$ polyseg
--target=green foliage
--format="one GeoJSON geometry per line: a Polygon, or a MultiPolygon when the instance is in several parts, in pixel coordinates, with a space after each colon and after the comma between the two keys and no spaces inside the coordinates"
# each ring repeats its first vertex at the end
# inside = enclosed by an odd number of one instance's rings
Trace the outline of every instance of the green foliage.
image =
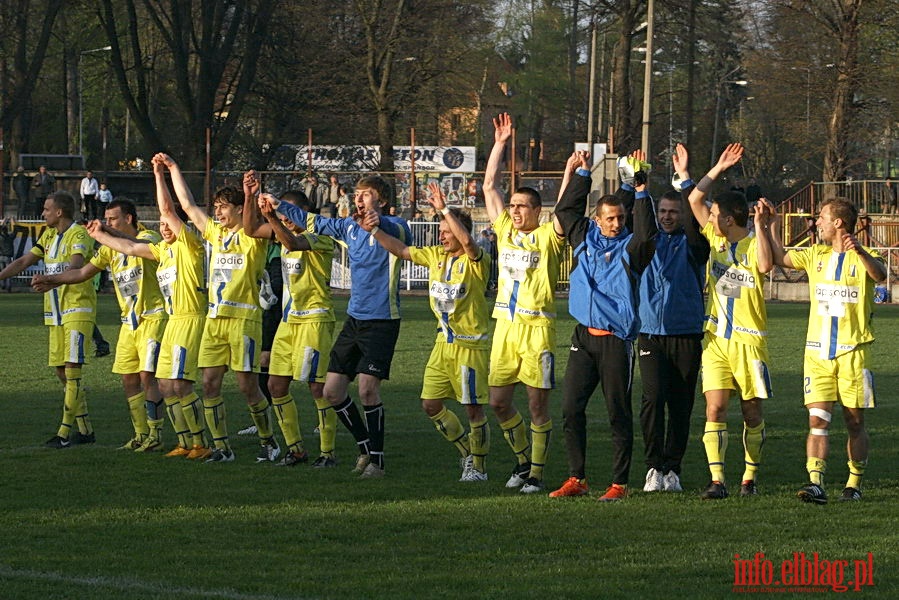
{"type": "MultiPolygon", "coordinates": [[[[684,467],[685,494],[633,494],[627,501],[605,506],[594,501],[609,475],[610,443],[603,401],[598,392],[590,406],[588,465],[593,495],[571,501],[522,496],[503,488],[513,458],[491,415],[490,481],[483,485],[458,484],[457,453],[435,430],[418,406],[419,380],[436,330],[424,297],[403,297],[404,320],[391,380],[382,387],[386,408],[388,477],[361,482],[349,474],[354,454],[352,438],[338,425],[338,468],[326,471],[255,464],[257,441],[234,436],[237,462],[216,466],[113,450],[129,436],[128,416],[118,377],[109,373],[112,358],[92,359],[85,372],[98,444],[58,451],[42,448],[41,442],[52,435],[59,417],[61,389],[46,364],[46,341],[37,294],[0,296],[0,356],[5,366],[0,377],[5,413],[0,451],[4,483],[0,490],[0,537],[4,542],[0,571],[2,596],[16,599],[145,597],[152,598],[491,598],[511,594],[520,597],[725,597],[732,592],[735,553],[745,558],[762,551],[776,566],[796,552],[819,553],[822,559],[856,560],[874,554],[875,584],[870,593],[889,598],[899,594],[895,505],[899,499],[897,414],[899,315],[893,305],[876,308],[878,332],[872,367],[877,376],[879,407],[867,414],[872,447],[862,503],[812,506],[797,502],[794,490],[804,482],[805,412],[801,406],[801,356],[807,305],[769,304],[771,361],[776,398],[765,403],[768,432],[758,497],[709,503],[696,498],[708,475],[700,444],[703,402],[697,398],[690,445],[684,467]]],[[[546,474],[549,486],[559,484],[567,475],[558,389],[550,401],[556,430],[546,474]]],[[[839,491],[845,476],[845,429],[838,417],[834,423],[828,484],[832,494],[839,491]]],[[[230,374],[225,389],[231,434],[250,421],[230,374]]],[[[307,390],[294,385],[307,447],[315,448],[314,413],[307,390]]],[[[739,416],[732,409],[728,472],[735,480],[740,469],[739,416]]],[[[100,313],[103,333],[114,342],[117,323],[114,297],[102,295],[100,313]]],[[[558,322],[557,376],[563,375],[572,320],[566,316],[558,322]]],[[[637,440],[631,482],[635,491],[642,487],[641,443],[637,440]]],[[[639,405],[639,379],[635,385],[634,406],[639,405]]]]}

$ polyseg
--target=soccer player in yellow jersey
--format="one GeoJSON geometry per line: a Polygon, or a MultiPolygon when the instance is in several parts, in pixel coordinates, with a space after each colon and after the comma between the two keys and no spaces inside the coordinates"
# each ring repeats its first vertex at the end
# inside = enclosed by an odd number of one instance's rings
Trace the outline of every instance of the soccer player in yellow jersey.
{"type": "MultiPolygon", "coordinates": [[[[48,276],[35,276],[33,284],[36,289],[44,289],[52,286],[89,280],[107,268],[110,270],[121,312],[121,325],[112,372],[120,375],[127,400],[134,434],[121,448],[138,452],[150,452],[163,450],[161,433],[164,420],[164,408],[155,374],[160,344],[167,320],[163,299],[156,278],[157,261],[149,259],[131,257],[104,246],[99,248],[90,262],[79,269],[48,276]]],[[[145,243],[158,242],[161,238],[157,232],[145,228],[138,221],[135,205],[130,200],[119,198],[108,204],[105,210],[105,225],[96,220],[89,222],[87,228],[92,236],[101,230],[145,243]]]]}
{"type": "MultiPolygon", "coordinates": [[[[62,421],[56,435],[46,442],[47,447],[58,449],[70,447],[73,443],[82,444],[96,442],[88,413],[86,396],[81,384],[82,367],[86,362],[84,346],[94,327],[96,312],[96,294],[91,281],[85,281],[47,289],[44,298],[44,321],[49,331],[49,365],[54,368],[65,389],[62,421]],[[72,426],[77,424],[77,430],[72,434],[72,426]]],[[[60,191],[51,195],[44,201],[42,214],[47,224],[47,228],[29,252],[6,266],[0,273],[0,281],[14,276],[43,260],[48,275],[82,267],[93,251],[93,243],[84,227],[74,222],[74,199],[68,192],[60,191]]]]}
{"type": "MultiPolygon", "coordinates": [[[[221,393],[222,381],[228,368],[234,371],[240,391],[245,397],[261,443],[261,449],[257,457],[258,462],[276,461],[281,453],[271,428],[270,404],[260,390],[258,376],[262,329],[261,322],[262,309],[259,304],[260,281],[265,265],[269,241],[252,237],[243,230],[243,210],[252,210],[253,199],[234,187],[223,187],[213,195],[215,222],[187,195],[179,196],[183,209],[211,247],[208,310],[199,355],[198,364],[203,373],[204,407],[207,424],[217,448],[206,462],[230,462],[235,458],[228,441],[225,407],[221,393]]],[[[168,156],[160,153],[159,158],[174,174],[180,167],[168,156]]]]}
{"type": "MultiPolygon", "coordinates": [[[[320,435],[320,456],[312,463],[315,468],[336,467],[334,448],[337,416],[323,392],[335,324],[335,318],[330,290],[331,270],[335,244],[332,238],[308,232],[305,224],[296,224],[286,219],[282,220],[262,197],[255,210],[243,212],[244,230],[250,235],[266,239],[276,238],[281,244],[281,264],[284,289],[280,322],[273,340],[269,368],[268,386],[275,412],[288,448],[280,466],[294,466],[308,461],[308,453],[304,448],[297,408],[290,391],[291,380],[305,381],[308,385],[317,409],[320,435]],[[260,222],[259,207],[267,222],[260,222]]],[[[312,206],[304,192],[290,191],[282,195],[281,200],[298,206],[311,214],[312,206]]],[[[245,193],[255,198],[260,188],[257,176],[251,170],[244,178],[245,193]]]]}
{"type": "MultiPolygon", "coordinates": [[[[438,320],[439,332],[423,376],[422,407],[440,433],[458,449],[462,457],[461,482],[487,481],[486,458],[489,449],[489,428],[483,406],[487,385],[489,341],[489,321],[485,292],[490,270],[490,257],[479,248],[471,235],[472,221],[468,214],[447,207],[440,185],[431,181],[429,202],[440,215],[439,236],[441,246],[410,247],[400,240],[379,230],[374,233],[375,239],[395,256],[429,268],[429,294],[431,308],[438,320]],[[452,397],[465,406],[471,430],[467,436],[457,416],[446,408],[444,402],[452,397]]],[[[373,210],[361,224],[366,231],[373,231],[378,221],[373,210]]]]}
{"type": "Polygon", "coordinates": [[[868,369],[868,359],[874,336],[871,323],[873,310],[874,284],[888,278],[883,258],[874,251],[861,245],[854,234],[859,209],[845,199],[840,198],[824,202],[816,223],[822,243],[785,252],[778,241],[773,243],[774,260],[777,265],[806,271],[809,282],[810,308],[804,363],[804,401],[809,413],[809,432],[806,443],[809,483],[799,490],[798,497],[805,502],[825,504],[827,499],[823,481],[828,453],[828,434],[835,403],[840,403],[849,438],[847,446],[849,478],[839,500],[846,501],[861,500],[861,480],[867,464],[869,440],[865,425],[865,409],[874,407],[875,399],[872,373],[868,369]]]}
{"type": "MultiPolygon", "coordinates": [[[[186,226],[175,207],[165,181],[165,164],[155,157],[152,163],[155,177],[157,202],[160,212],[160,231],[163,241],[147,243],[113,235],[96,228],[92,234],[97,241],[114,251],[158,263],[156,275],[169,321],[162,338],[156,374],[168,414],[179,440],[178,446],[166,455],[172,457],[182,456],[194,460],[206,460],[213,452],[206,445],[204,436],[205,426],[201,401],[193,388],[198,374],[197,359],[205,318],[206,303],[203,244],[199,236],[186,226]]],[[[180,172],[173,172],[173,182],[179,195],[191,194],[180,172]]]]}
{"type": "Polygon", "coordinates": [[[564,232],[556,218],[540,226],[541,199],[536,190],[528,187],[519,188],[512,194],[507,209],[498,186],[505,145],[512,133],[512,119],[507,113],[494,119],[495,141],[487,165],[483,187],[487,212],[497,236],[499,272],[498,290],[493,315],[497,321],[490,358],[490,404],[518,461],[506,486],[519,489],[523,493],[535,493],[544,490],[543,476],[552,426],[548,408],[549,392],[554,387],[555,311],[554,295],[559,276],[562,249],[564,245],[564,232]],[[514,388],[519,381],[526,386],[531,419],[529,441],[523,420],[513,402],[514,388]]]}
{"type": "MultiPolygon", "coordinates": [[[[724,462],[728,439],[727,428],[727,411],[731,393],[738,392],[741,399],[740,405],[744,424],[743,437],[745,466],[740,489],[741,497],[757,494],[756,477],[765,435],[762,400],[771,396],[767,346],[767,323],[763,287],[764,274],[774,267],[769,236],[752,234],[748,228],[748,206],[744,196],[735,192],[726,192],[714,197],[710,209],[704,201],[716,178],[741,159],[744,149],[739,143],[728,145],[716,164],[690,193],[689,202],[693,213],[711,247],[707,273],[708,300],[702,358],[702,381],[706,404],[706,422],[703,439],[711,474],[711,482],[700,496],[704,499],[722,499],[727,497],[724,462]]],[[[755,232],[762,232],[768,227],[772,214],[767,205],[759,204],[754,215],[755,232]]]]}

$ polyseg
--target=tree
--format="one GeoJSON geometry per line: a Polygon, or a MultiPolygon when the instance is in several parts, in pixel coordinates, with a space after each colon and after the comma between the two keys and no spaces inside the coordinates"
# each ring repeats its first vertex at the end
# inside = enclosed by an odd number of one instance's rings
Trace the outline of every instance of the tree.
{"type": "Polygon", "coordinates": [[[45,2],[26,0],[0,2],[0,24],[4,33],[0,38],[0,129],[7,133],[6,139],[13,154],[26,150],[31,116],[32,97],[45,59],[53,28],[63,4],[62,0],[49,0],[45,2]],[[37,31],[36,40],[29,35],[37,31]]]}
{"type": "Polygon", "coordinates": [[[853,99],[859,88],[859,75],[858,68],[860,27],[859,14],[863,0],[837,0],[833,2],[823,3],[806,0],[792,0],[785,3],[786,7],[802,17],[808,17],[825,28],[835,43],[837,55],[834,62],[837,75],[832,96],[832,108],[827,127],[827,136],[824,156],[823,177],[824,181],[838,181],[845,178],[849,158],[848,153],[851,131],[851,124],[854,112],[853,99]]]}
{"type": "Polygon", "coordinates": [[[111,61],[117,87],[149,150],[167,149],[179,155],[188,168],[201,167],[205,153],[205,129],[211,128],[211,154],[215,163],[222,155],[237,127],[241,113],[255,77],[261,52],[275,5],[274,0],[171,0],[167,3],[162,0],[124,1],[100,0],[97,12],[111,46],[111,61]]]}

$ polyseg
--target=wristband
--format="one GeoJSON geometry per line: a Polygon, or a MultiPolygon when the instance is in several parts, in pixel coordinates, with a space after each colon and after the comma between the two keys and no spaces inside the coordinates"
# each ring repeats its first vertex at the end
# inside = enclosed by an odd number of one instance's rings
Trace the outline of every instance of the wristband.
{"type": "Polygon", "coordinates": [[[709,192],[715,181],[706,175],[700,181],[696,186],[696,189],[705,194],[709,192]]]}
{"type": "Polygon", "coordinates": [[[374,235],[380,230],[379,226],[374,226],[370,232],[371,237],[372,236],[376,236],[374,235]]]}
{"type": "Polygon", "coordinates": [[[450,209],[447,207],[443,207],[445,208],[440,209],[440,213],[445,216],[449,214],[450,213],[450,209]]]}

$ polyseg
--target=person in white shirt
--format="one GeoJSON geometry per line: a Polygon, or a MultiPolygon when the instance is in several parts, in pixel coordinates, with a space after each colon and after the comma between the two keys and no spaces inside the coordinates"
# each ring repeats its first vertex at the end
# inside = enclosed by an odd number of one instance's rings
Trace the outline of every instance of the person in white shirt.
{"type": "Polygon", "coordinates": [[[80,192],[82,199],[82,217],[89,219],[95,219],[103,217],[99,212],[99,205],[98,201],[99,187],[98,183],[92,172],[88,171],[82,180],[80,186],[80,192]]]}

